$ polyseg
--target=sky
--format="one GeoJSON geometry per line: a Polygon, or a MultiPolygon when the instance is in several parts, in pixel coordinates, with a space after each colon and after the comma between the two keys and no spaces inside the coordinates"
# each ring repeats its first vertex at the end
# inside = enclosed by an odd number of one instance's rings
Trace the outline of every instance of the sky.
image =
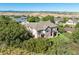
{"type": "Polygon", "coordinates": [[[79,3],[0,3],[0,11],[64,11],[67,12],[65,11],[74,12],[79,12],[79,3]]]}

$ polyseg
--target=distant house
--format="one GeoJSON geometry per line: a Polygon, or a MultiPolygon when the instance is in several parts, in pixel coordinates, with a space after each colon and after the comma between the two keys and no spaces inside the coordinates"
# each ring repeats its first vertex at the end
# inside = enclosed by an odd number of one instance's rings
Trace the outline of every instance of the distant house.
{"type": "Polygon", "coordinates": [[[78,20],[69,19],[65,24],[70,25],[76,25],[78,22],[78,20]]]}
{"type": "Polygon", "coordinates": [[[56,17],[54,18],[55,24],[58,24],[63,21],[63,17],[56,17]]]}
{"type": "Polygon", "coordinates": [[[39,21],[41,22],[32,23],[34,22],[30,23],[28,23],[27,22],[26,27],[29,27],[27,28],[31,31],[35,38],[42,37],[51,37],[56,36],[58,31],[57,32],[57,28],[56,25],[52,23],[49,21],[39,21]]]}
{"type": "Polygon", "coordinates": [[[25,21],[25,19],[19,18],[18,19],[17,17],[16,22],[21,23],[25,21]]]}
{"type": "Polygon", "coordinates": [[[23,16],[19,18],[16,18],[16,22],[21,23],[26,21],[27,19],[27,17],[23,17],[23,16]]]}
{"type": "Polygon", "coordinates": [[[69,27],[65,27],[64,30],[66,32],[71,33],[76,30],[74,29],[76,28],[69,27]]]}

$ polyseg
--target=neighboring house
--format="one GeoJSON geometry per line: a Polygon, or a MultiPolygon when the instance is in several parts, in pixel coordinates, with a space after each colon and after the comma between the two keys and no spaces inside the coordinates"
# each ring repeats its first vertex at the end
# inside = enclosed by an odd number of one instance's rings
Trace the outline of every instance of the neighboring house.
{"type": "Polygon", "coordinates": [[[63,17],[56,17],[54,18],[55,24],[58,24],[63,21],[63,17]]]}
{"type": "Polygon", "coordinates": [[[74,29],[76,28],[69,27],[65,27],[64,30],[66,32],[71,33],[76,30],[74,29]]]}
{"type": "Polygon", "coordinates": [[[19,18],[18,19],[17,17],[16,22],[20,23],[25,22],[25,19],[19,18]]]}
{"type": "Polygon", "coordinates": [[[27,22],[27,17],[23,16],[19,18],[16,18],[15,21],[22,24],[23,24],[27,22]]]}
{"type": "Polygon", "coordinates": [[[41,22],[32,23],[34,22],[26,23],[26,27],[31,31],[35,38],[42,37],[51,37],[56,36],[58,31],[57,32],[57,28],[55,24],[50,22],[51,21],[39,21],[41,22]]]}
{"type": "Polygon", "coordinates": [[[69,19],[65,24],[68,25],[76,25],[78,22],[78,20],[69,19]]]}

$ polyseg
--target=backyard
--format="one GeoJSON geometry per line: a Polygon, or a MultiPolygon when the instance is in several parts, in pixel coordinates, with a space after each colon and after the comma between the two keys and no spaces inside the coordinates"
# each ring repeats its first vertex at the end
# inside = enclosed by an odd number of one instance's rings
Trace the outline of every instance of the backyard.
{"type": "MultiPolygon", "coordinates": [[[[79,54],[79,45],[78,47],[79,41],[79,32],[78,27],[79,29],[79,24],[78,24],[74,27],[75,29],[76,30],[71,33],[64,31],[65,26],[59,25],[58,24],[59,28],[58,26],[59,29],[58,34],[55,36],[50,38],[42,37],[34,38],[34,35],[29,31],[28,31],[27,27],[25,28],[26,27],[21,24],[13,20],[7,16],[0,16],[0,54],[3,55],[1,54],[7,55],[5,54],[11,55],[15,55],[13,54],[20,55],[68,55],[73,54],[71,55],[79,54]]],[[[45,21],[45,22],[49,20],[49,19],[52,20],[52,21],[55,25],[54,20],[54,16],[50,17],[51,16],[45,16],[47,17],[43,17],[43,21],[45,21]]],[[[34,22],[40,22],[35,20],[37,19],[40,20],[39,17],[33,17],[33,16],[27,20],[32,20],[33,18],[34,22]]],[[[66,25],[66,27],[70,27],[68,26],[66,25]]]]}

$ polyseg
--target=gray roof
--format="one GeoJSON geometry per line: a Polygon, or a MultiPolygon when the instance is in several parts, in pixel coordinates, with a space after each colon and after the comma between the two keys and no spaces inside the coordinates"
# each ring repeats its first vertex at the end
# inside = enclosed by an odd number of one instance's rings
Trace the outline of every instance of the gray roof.
{"type": "Polygon", "coordinates": [[[16,20],[16,22],[24,22],[28,19],[25,19],[28,17],[23,17],[23,16],[19,18],[15,18],[16,20]]]}
{"type": "Polygon", "coordinates": [[[70,31],[72,32],[76,29],[74,28],[67,27],[63,29],[66,31],[70,31]]]}
{"type": "Polygon", "coordinates": [[[57,22],[63,21],[63,18],[62,17],[60,18],[55,17],[54,20],[55,21],[59,21],[57,22]]]}
{"type": "Polygon", "coordinates": [[[58,25],[54,25],[56,24],[49,22],[51,21],[42,21],[38,22],[34,22],[36,23],[31,22],[25,25],[33,29],[39,30],[43,30],[47,28],[48,26],[51,27],[56,27],[58,25]]]}
{"type": "Polygon", "coordinates": [[[78,21],[79,20],[75,20],[74,18],[73,22],[77,23],[78,21]]]}
{"type": "Polygon", "coordinates": [[[19,18],[18,19],[17,17],[16,22],[25,22],[25,19],[19,18]]]}
{"type": "Polygon", "coordinates": [[[67,22],[70,20],[75,23],[77,23],[79,21],[75,19],[69,19],[67,22]]]}

